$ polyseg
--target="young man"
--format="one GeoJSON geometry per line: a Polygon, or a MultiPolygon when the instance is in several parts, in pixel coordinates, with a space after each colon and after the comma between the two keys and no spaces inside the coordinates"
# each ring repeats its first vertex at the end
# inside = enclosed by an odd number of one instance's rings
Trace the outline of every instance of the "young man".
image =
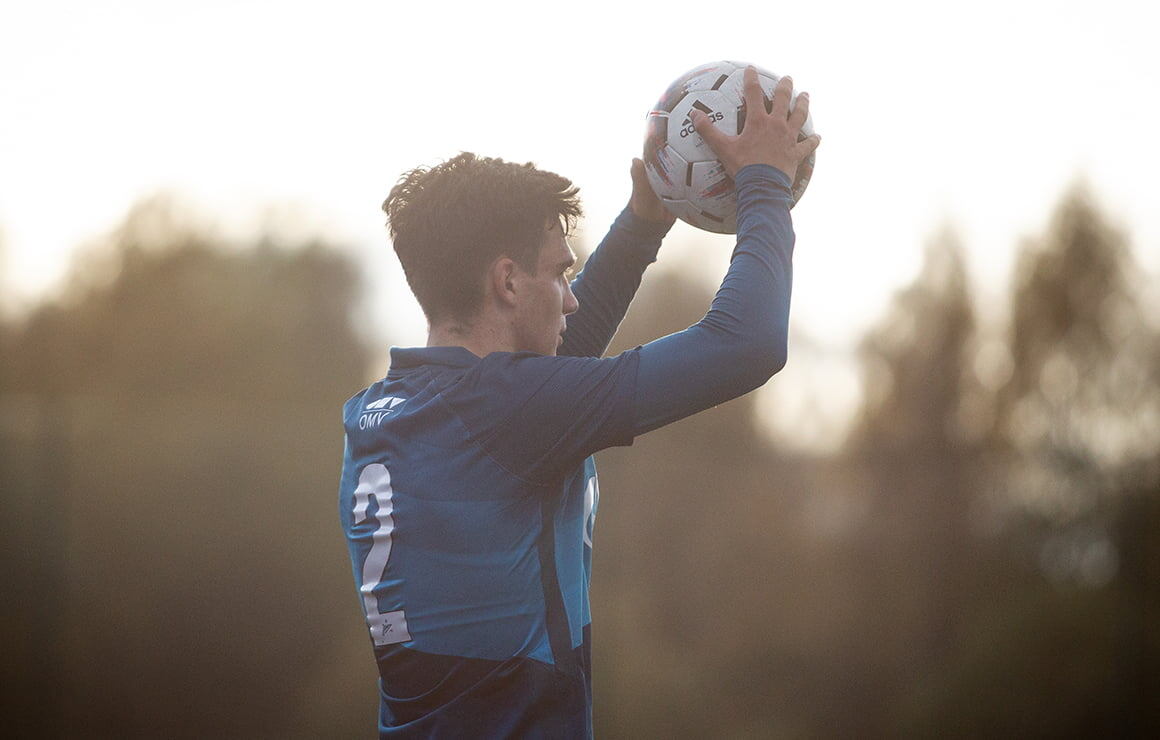
{"type": "Polygon", "coordinates": [[[747,120],[740,136],[726,136],[701,115],[693,123],[735,179],[739,205],[737,242],[731,265],[706,317],[692,327],[610,358],[601,358],[672,221],[651,190],[639,160],[633,161],[633,197],[574,282],[567,281],[574,258],[564,236],[580,212],[574,186],[557,174],[469,154],[405,175],[384,203],[396,252],[430,324],[427,347],[392,350],[388,375],[348,401],[344,410],[346,445],[338,506],[380,674],[380,736],[385,737],[590,737],[591,727],[589,576],[598,487],[592,453],[748,392],[763,383],[785,364],[793,245],[789,188],[798,165],[819,143],[816,137],[797,142],[809,105],[804,93],[789,113],[790,81],[780,81],[768,114],[753,68],[746,71],[747,120]]]}

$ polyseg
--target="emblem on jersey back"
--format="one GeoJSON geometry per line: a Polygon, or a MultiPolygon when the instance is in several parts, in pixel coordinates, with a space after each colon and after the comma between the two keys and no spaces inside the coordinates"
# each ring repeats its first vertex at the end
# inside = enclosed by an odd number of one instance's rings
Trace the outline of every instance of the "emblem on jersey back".
{"type": "Polygon", "coordinates": [[[388,396],[369,403],[364,407],[359,419],[359,429],[364,430],[376,428],[382,423],[385,418],[395,411],[398,406],[403,403],[406,399],[399,397],[392,397],[388,396]]]}

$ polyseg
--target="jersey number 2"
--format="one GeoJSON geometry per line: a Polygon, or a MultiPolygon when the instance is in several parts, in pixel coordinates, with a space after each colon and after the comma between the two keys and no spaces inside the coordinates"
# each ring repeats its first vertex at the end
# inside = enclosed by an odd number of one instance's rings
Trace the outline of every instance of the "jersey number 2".
{"type": "Polygon", "coordinates": [[[363,565],[361,591],[368,629],[375,646],[383,646],[411,640],[403,609],[384,613],[380,611],[375,590],[383,580],[391,552],[394,527],[393,510],[393,491],[389,472],[385,465],[375,463],[366,466],[361,473],[354,494],[353,518],[355,526],[365,521],[368,517],[369,502],[372,497],[376,500],[378,508],[374,517],[379,524],[372,536],[372,545],[363,565]]]}

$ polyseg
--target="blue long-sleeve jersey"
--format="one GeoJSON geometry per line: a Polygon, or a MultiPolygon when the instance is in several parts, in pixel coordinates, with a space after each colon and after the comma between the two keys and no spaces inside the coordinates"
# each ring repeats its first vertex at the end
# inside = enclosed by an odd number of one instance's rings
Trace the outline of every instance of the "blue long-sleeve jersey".
{"type": "Polygon", "coordinates": [[[692,327],[609,358],[602,357],[648,266],[654,260],[665,230],[641,220],[625,209],[572,285],[581,307],[570,317],[559,356],[496,352],[481,359],[462,347],[392,348],[388,376],[351,398],[344,407],[346,443],[339,497],[340,519],[348,540],[353,572],[380,672],[380,735],[384,737],[587,737],[591,735],[590,611],[588,597],[593,531],[600,493],[592,453],[753,390],[785,364],[794,237],[789,216],[789,177],[770,166],[752,165],[737,173],[738,237],[730,268],[706,316],[692,327]]]}

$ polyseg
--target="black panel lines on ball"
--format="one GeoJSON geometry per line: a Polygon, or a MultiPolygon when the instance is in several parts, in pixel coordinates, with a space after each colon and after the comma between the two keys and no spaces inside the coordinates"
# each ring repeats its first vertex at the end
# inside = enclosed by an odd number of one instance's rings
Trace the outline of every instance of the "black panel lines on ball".
{"type": "Polygon", "coordinates": [[[702,102],[702,101],[698,100],[692,104],[692,107],[699,110],[707,115],[712,113],[712,109],[702,102]]]}
{"type": "Polygon", "coordinates": [[[693,164],[688,162],[687,166],[685,182],[686,187],[691,187],[692,183],[693,173],[693,164]]]}
{"type": "Polygon", "coordinates": [[[716,81],[710,90],[718,90],[721,85],[728,79],[728,74],[722,74],[716,81]]]}

